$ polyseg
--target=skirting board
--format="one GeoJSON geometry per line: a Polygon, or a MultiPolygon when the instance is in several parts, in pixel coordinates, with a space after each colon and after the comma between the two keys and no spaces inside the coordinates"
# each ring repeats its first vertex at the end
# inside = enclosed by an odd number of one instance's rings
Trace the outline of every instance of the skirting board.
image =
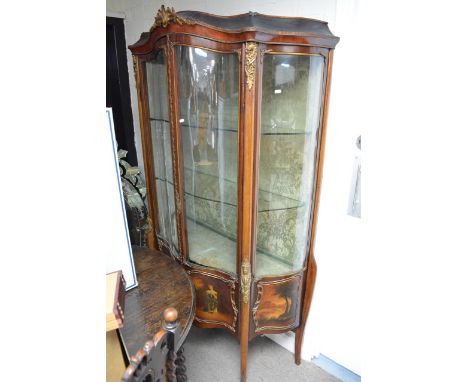
{"type": "MultiPolygon", "coordinates": [[[[361,382],[361,377],[353,372],[317,351],[315,351],[309,347],[304,346],[301,356],[303,360],[312,362],[327,372],[344,382],[361,382]],[[304,350],[308,349],[308,351],[304,350]]],[[[269,338],[292,353],[294,353],[295,335],[293,332],[289,332],[281,334],[268,334],[264,336],[269,338]]]]}
{"type": "Polygon", "coordinates": [[[294,353],[294,342],[295,336],[293,332],[286,332],[288,333],[276,334],[265,334],[265,336],[269,338],[273,341],[286,349],[291,352],[294,353]]]}
{"type": "Polygon", "coordinates": [[[319,356],[312,359],[312,362],[330,374],[336,377],[344,382],[361,382],[361,377],[327,357],[320,353],[319,356]]]}
{"type": "MultiPolygon", "coordinates": [[[[269,338],[292,353],[294,353],[295,343],[295,333],[291,331],[280,334],[266,334],[265,336],[269,338]]],[[[302,349],[301,358],[306,361],[310,361],[314,357],[319,355],[319,349],[314,346],[310,344],[303,343],[302,349]]]]}

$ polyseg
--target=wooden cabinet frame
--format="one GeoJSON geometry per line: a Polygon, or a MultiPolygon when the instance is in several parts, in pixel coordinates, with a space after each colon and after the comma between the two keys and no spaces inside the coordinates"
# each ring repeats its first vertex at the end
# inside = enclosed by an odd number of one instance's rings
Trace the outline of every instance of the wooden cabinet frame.
{"type": "Polygon", "coordinates": [[[202,311],[203,300],[198,303],[195,321],[197,326],[208,328],[216,327],[226,329],[239,340],[241,353],[241,382],[246,380],[248,341],[259,334],[295,331],[295,362],[300,365],[303,334],[313,294],[317,269],[313,248],[315,237],[323,164],[333,51],[339,39],[331,34],[326,23],[317,20],[260,15],[255,13],[226,17],[216,16],[199,12],[186,11],[177,13],[163,6],[158,12],[153,26],[148,33],[143,33],[139,41],[130,47],[134,62],[147,186],[149,214],[151,225],[148,235],[149,246],[171,254],[182,264],[196,285],[203,287],[217,285],[221,295],[217,295],[229,314],[214,314],[212,320],[205,317],[209,307],[202,311]],[[321,93],[320,120],[316,138],[315,165],[308,237],[307,255],[302,269],[290,273],[273,276],[255,277],[256,228],[260,150],[260,128],[262,89],[261,83],[264,57],[269,54],[321,56],[325,59],[321,93]],[[184,191],[182,138],[180,126],[175,48],[180,45],[225,53],[236,53],[239,59],[237,154],[237,242],[236,274],[197,264],[189,260],[185,204],[183,200],[184,191]],[[163,50],[166,58],[168,111],[171,140],[171,150],[178,248],[174,249],[166,240],[159,236],[158,211],[151,131],[149,124],[149,110],[145,66],[158,50],[163,50]],[[285,288],[294,297],[286,298],[287,307],[293,312],[285,325],[262,325],[261,310],[276,287],[285,288]],[[287,23],[294,18],[294,23],[287,23]]]}

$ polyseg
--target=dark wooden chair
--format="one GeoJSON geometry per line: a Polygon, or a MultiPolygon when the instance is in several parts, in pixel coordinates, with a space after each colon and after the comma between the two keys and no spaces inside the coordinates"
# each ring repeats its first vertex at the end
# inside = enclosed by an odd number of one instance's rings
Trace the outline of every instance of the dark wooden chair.
{"type": "Polygon", "coordinates": [[[164,311],[161,328],[154,336],[152,340],[147,341],[143,347],[135,355],[130,358],[130,364],[127,368],[120,382],[184,382],[188,380],[185,373],[184,357],[182,356],[183,348],[176,353],[175,348],[175,340],[179,323],[177,310],[173,308],[168,308],[164,311]]]}

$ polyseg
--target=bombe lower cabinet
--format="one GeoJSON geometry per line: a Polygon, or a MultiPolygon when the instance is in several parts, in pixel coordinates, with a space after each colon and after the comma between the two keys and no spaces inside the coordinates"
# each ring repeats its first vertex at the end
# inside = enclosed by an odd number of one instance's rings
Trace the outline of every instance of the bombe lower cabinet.
{"type": "Polygon", "coordinates": [[[192,279],[196,292],[196,310],[195,325],[205,328],[223,328],[240,340],[241,380],[246,381],[247,343],[257,335],[295,331],[295,362],[300,364],[302,340],[314,287],[316,271],[313,249],[323,163],[326,124],[333,50],[339,39],[331,34],[326,22],[311,19],[270,16],[254,13],[227,17],[192,11],[177,12],[163,6],[156,15],[154,25],[130,49],[133,55],[139,107],[150,220],[149,245],[174,256],[183,266],[192,279]]]}

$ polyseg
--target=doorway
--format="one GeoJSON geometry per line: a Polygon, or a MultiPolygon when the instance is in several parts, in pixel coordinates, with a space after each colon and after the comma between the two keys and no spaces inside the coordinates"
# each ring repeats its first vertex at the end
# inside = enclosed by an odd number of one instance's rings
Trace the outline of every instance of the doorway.
{"type": "Polygon", "coordinates": [[[123,19],[114,17],[106,17],[106,107],[112,107],[113,112],[114,126],[118,148],[128,151],[126,161],[133,166],[138,166],[135,143],[133,119],[130,100],[129,77],[127,62],[126,46],[124,24],[123,19]]]}

